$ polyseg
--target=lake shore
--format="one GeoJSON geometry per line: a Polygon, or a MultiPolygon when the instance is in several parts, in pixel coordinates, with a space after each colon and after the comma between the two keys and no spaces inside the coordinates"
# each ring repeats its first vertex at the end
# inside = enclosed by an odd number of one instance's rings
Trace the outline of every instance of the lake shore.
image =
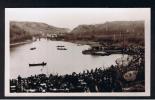
{"type": "Polygon", "coordinates": [[[13,46],[21,45],[34,42],[33,40],[25,40],[27,41],[13,43],[10,43],[10,47],[15,47],[13,46]]]}

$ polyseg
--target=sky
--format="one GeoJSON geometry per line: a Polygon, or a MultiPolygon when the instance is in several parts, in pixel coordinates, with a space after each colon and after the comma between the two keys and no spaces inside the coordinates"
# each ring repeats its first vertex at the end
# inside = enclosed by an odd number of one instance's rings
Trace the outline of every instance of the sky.
{"type": "Polygon", "coordinates": [[[146,20],[150,20],[150,18],[148,18],[150,14],[150,9],[148,8],[6,8],[5,11],[5,17],[7,21],[24,21],[41,22],[46,23],[53,26],[59,27],[72,29],[79,25],[84,24],[99,24],[103,23],[107,21],[125,21],[146,20]]]}

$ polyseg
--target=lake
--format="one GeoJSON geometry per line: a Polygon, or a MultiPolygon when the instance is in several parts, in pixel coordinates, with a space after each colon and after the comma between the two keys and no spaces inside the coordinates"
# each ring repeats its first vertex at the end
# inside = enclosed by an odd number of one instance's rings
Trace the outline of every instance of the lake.
{"type": "Polygon", "coordinates": [[[60,41],[54,41],[42,39],[39,41],[35,41],[35,42],[17,46],[10,49],[10,78],[17,78],[18,74],[19,75],[22,77],[28,77],[28,76],[37,74],[44,73],[48,75],[51,73],[53,74],[57,74],[58,73],[59,75],[70,74],[73,72],[77,72],[78,73],[88,69],[89,70],[102,67],[102,68],[106,68],[113,64],[114,65],[116,65],[115,61],[116,59],[121,57],[123,55],[119,54],[114,54],[107,56],[98,56],[86,55],[82,54],[82,51],[91,47],[88,45],[83,45],[79,46],[76,44],[68,42],[60,41]],[[43,67],[42,66],[30,67],[29,68],[29,64],[34,63],[42,63],[43,61],[48,63],[47,64],[47,65],[43,67]],[[60,45],[64,45],[67,50],[57,50],[57,46],[60,45]],[[31,50],[29,49],[33,47],[37,47],[36,48],[35,50],[31,50]]]}

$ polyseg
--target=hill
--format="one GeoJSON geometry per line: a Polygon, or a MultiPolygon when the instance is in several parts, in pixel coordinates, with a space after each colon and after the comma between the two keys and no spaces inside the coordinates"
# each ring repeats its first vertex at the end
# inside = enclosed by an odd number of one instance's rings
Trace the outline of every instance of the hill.
{"type": "Polygon", "coordinates": [[[68,33],[69,29],[65,28],[60,28],[49,25],[44,23],[36,22],[23,22],[11,21],[10,24],[10,42],[16,42],[25,40],[30,39],[33,37],[31,36],[38,35],[43,35],[41,36],[46,35],[57,34],[61,34],[68,33]]]}
{"type": "Polygon", "coordinates": [[[133,36],[139,37],[144,36],[144,21],[114,21],[110,22],[107,22],[103,24],[87,25],[80,25],[75,28],[70,32],[77,35],[79,34],[84,37],[89,35],[92,36],[98,36],[96,35],[103,36],[101,35],[108,36],[113,35],[115,34],[116,36],[122,34],[127,34],[125,35],[130,37],[131,35],[135,35],[133,36]]]}

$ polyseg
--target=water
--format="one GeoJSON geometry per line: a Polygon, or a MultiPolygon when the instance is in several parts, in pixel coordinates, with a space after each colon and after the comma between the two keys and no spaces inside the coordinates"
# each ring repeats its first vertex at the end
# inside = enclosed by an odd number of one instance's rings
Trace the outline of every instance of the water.
{"type": "Polygon", "coordinates": [[[57,74],[57,73],[61,75],[67,74],[71,74],[73,72],[78,72],[76,73],[82,72],[87,69],[89,70],[91,69],[100,68],[100,67],[104,68],[108,67],[113,64],[113,65],[117,64],[115,62],[116,59],[121,57],[123,55],[119,54],[115,54],[108,56],[98,56],[84,55],[82,54],[82,50],[84,50],[90,48],[88,45],[76,46],[78,45],[73,43],[61,41],[53,41],[42,39],[40,40],[42,41],[37,41],[32,43],[21,45],[10,49],[10,77],[13,78],[17,78],[18,75],[25,77],[32,75],[43,73],[47,74],[47,75],[51,73],[53,74],[57,74]],[[42,63],[43,61],[48,63],[47,64],[47,65],[43,67],[42,66],[34,67],[29,67],[29,64],[32,63],[42,63]],[[63,45],[68,49],[66,50],[57,50],[57,47],[55,47],[59,45],[63,45]],[[36,48],[35,50],[31,50],[29,49],[33,47],[37,47],[36,48]]]}

